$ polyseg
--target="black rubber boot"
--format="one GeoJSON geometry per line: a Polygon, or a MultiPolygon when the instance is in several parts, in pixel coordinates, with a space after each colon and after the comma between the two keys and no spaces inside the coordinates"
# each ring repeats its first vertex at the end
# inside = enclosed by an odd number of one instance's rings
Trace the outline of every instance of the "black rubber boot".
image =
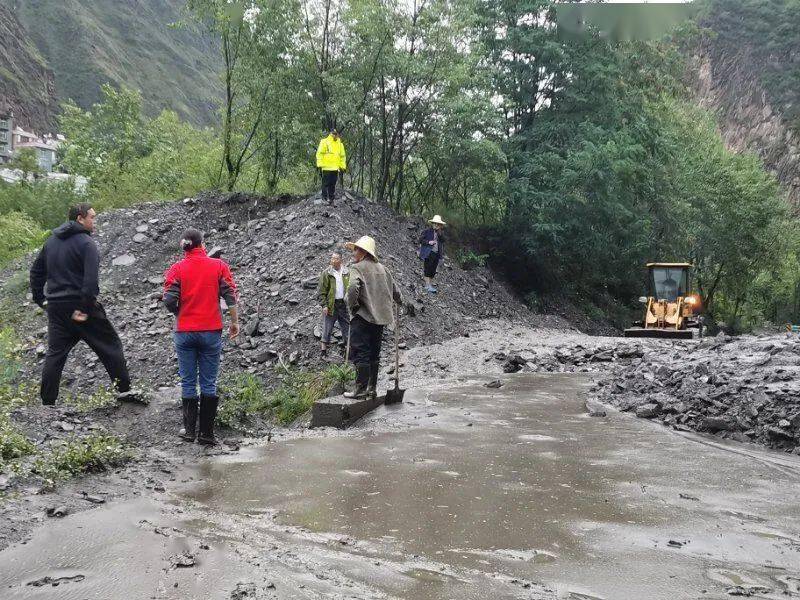
{"type": "Polygon", "coordinates": [[[199,431],[197,439],[198,443],[206,445],[213,445],[217,443],[214,433],[214,423],[217,411],[219,397],[213,396],[201,395],[200,399],[199,420],[199,431]]]}
{"type": "Polygon", "coordinates": [[[370,371],[367,392],[369,396],[373,397],[373,398],[377,396],[377,383],[379,374],[379,370],[380,366],[379,362],[370,363],[370,371]]]}
{"type": "Polygon", "coordinates": [[[195,440],[196,434],[198,414],[198,398],[182,398],[183,432],[178,435],[186,441],[192,442],[195,440]]]}
{"type": "Polygon", "coordinates": [[[354,391],[350,392],[345,392],[344,396],[348,398],[363,398],[367,396],[367,392],[370,376],[370,364],[363,364],[361,365],[356,365],[356,378],[354,391]]]}

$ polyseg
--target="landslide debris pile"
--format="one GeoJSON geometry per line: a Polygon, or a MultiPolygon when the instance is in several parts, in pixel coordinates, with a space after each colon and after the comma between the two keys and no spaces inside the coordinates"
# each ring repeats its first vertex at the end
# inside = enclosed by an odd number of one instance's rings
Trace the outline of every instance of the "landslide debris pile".
{"type": "MultiPolygon", "coordinates": [[[[437,276],[438,295],[430,295],[422,288],[422,265],[416,255],[416,241],[425,224],[422,219],[398,217],[391,209],[346,192],[333,208],[314,198],[289,197],[267,198],[242,194],[209,194],[169,204],[149,204],[102,214],[98,219],[96,238],[101,254],[101,300],[121,335],[133,376],[146,389],[177,383],[177,370],[171,335],[174,320],[159,301],[165,268],[180,257],[178,242],[183,229],[191,225],[206,232],[208,249],[220,246],[239,286],[242,332],[238,341],[225,343],[224,370],[269,374],[277,361],[301,367],[319,368],[318,340],[321,316],[316,294],[318,274],[327,265],[331,252],[367,233],[375,238],[380,259],[392,270],[404,294],[405,308],[402,320],[402,338],[407,345],[433,344],[454,336],[466,335],[480,318],[493,317],[531,324],[553,321],[564,328],[560,319],[533,316],[485,267],[467,271],[446,256],[437,276]]],[[[91,352],[79,345],[65,370],[65,386],[89,387],[107,381],[103,367],[91,352]]],[[[26,344],[35,360],[29,363],[31,375],[38,375],[46,343],[45,318],[28,316],[26,344]]]]}
{"type": "Polygon", "coordinates": [[[614,375],[600,384],[598,399],[643,418],[657,420],[676,429],[700,431],[743,442],[754,442],[773,448],[800,453],[800,340],[797,336],[765,335],[735,338],[720,336],[698,342],[676,342],[672,344],[647,344],[642,357],[614,367],[614,375]]]}

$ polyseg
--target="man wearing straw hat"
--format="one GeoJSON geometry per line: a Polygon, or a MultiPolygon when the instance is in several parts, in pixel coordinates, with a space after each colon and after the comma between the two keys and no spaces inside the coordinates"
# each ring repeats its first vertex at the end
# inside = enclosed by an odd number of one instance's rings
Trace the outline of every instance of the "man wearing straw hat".
{"type": "Polygon", "coordinates": [[[419,257],[424,263],[423,271],[426,291],[430,293],[438,293],[437,288],[433,286],[432,282],[436,272],[440,259],[443,255],[444,251],[444,238],[441,231],[446,224],[438,214],[428,221],[432,226],[424,230],[419,240],[420,248],[418,253],[419,257]]]}
{"type": "Polygon", "coordinates": [[[379,369],[379,360],[384,327],[393,323],[393,303],[402,304],[402,296],[390,272],[378,261],[374,238],[364,235],[357,242],[345,244],[353,253],[355,263],[350,265],[350,278],[346,298],[351,317],[350,326],[350,357],[356,369],[356,386],[354,391],[345,393],[345,397],[360,398],[375,394],[379,369]]]}

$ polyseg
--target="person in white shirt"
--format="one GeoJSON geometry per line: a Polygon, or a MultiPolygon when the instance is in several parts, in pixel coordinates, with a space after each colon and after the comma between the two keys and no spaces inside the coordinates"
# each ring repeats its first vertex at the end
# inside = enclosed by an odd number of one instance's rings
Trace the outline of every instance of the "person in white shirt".
{"type": "Polygon", "coordinates": [[[342,264],[342,256],[340,252],[334,252],[331,257],[329,266],[320,273],[318,288],[318,294],[322,310],[322,319],[321,352],[325,355],[330,344],[334,326],[338,322],[342,336],[342,340],[346,341],[349,334],[349,315],[345,299],[350,277],[348,268],[342,264]]]}

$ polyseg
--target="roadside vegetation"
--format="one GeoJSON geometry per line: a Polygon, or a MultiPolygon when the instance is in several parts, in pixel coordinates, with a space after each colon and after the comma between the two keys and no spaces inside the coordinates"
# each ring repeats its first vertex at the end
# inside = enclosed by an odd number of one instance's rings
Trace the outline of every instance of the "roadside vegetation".
{"type": "Polygon", "coordinates": [[[316,400],[323,398],[335,392],[340,393],[345,385],[354,379],[355,373],[349,365],[333,365],[320,372],[309,372],[283,366],[275,367],[281,382],[274,391],[268,391],[259,377],[248,373],[237,373],[224,378],[220,386],[223,397],[216,419],[218,425],[239,431],[246,432],[259,424],[276,422],[282,425],[290,424],[308,411],[316,400]]]}
{"type": "MultiPolygon", "coordinates": [[[[179,199],[209,188],[273,193],[306,193],[318,187],[313,151],[325,127],[340,127],[349,151],[345,185],[403,213],[440,213],[459,228],[480,230],[480,247],[453,256],[466,266],[489,264],[505,271],[533,310],[548,306],[548,297],[567,298],[591,317],[624,319],[644,287],[643,264],[656,260],[687,260],[695,263],[698,287],[711,318],[743,331],[765,321],[800,320],[798,241],[781,189],[755,156],[727,151],[719,135],[713,115],[695,105],[686,83],[686,49],[706,33],[693,22],[663,41],[609,43],[598,38],[566,44],[557,39],[553,1],[389,3],[364,2],[310,3],[305,11],[294,0],[188,0],[183,27],[200,27],[218,42],[223,93],[219,127],[202,129],[181,121],[174,112],[147,117],[139,91],[103,86],[100,100],[87,110],[69,102],[64,105],[59,126],[69,141],[60,153],[63,168],[91,180],[85,192],[36,180],[0,185],[0,217],[5,234],[0,242],[0,264],[39,245],[47,231],[60,221],[67,205],[84,196],[103,210],[143,201],[179,199]]],[[[775,15],[748,0],[709,0],[722,11],[710,23],[726,39],[737,39],[738,27],[761,56],[769,44],[790,45],[778,26],[764,41],[759,23],[797,20],[800,8],[791,0],[774,0],[775,15]],[[754,17],[746,23],[730,18],[740,7],[754,17]]],[[[796,87],[780,85],[774,69],[765,71],[765,86],[788,104],[796,87]]]]}
{"type": "MultiPolygon", "coordinates": [[[[37,477],[49,488],[61,480],[86,473],[101,472],[123,464],[132,457],[132,450],[116,437],[105,433],[95,433],[38,443],[29,438],[13,418],[14,411],[38,402],[37,388],[19,379],[19,342],[12,328],[2,328],[0,332],[0,476],[24,478],[37,477]]],[[[107,394],[99,393],[85,401],[75,403],[80,410],[89,410],[102,405],[100,398],[107,399],[107,394]]]]}

